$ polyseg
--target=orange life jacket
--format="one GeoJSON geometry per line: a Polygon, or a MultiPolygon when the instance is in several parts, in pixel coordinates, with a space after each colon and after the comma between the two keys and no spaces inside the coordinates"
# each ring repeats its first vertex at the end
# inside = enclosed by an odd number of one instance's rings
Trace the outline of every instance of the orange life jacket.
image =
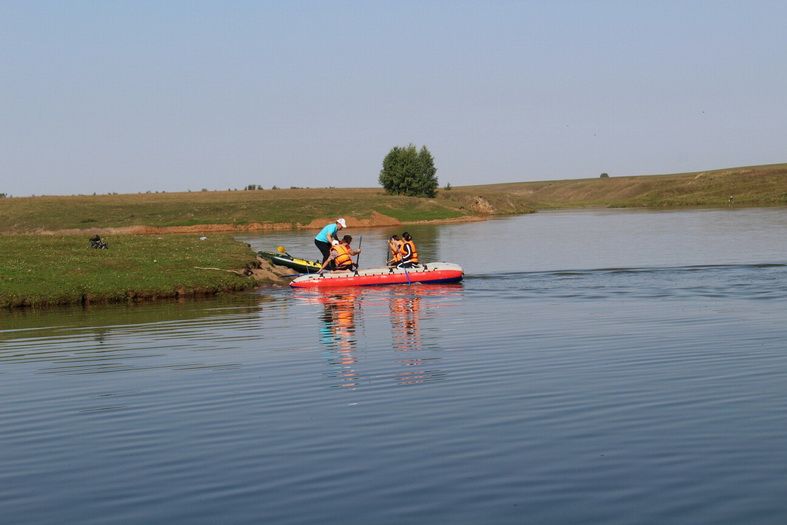
{"type": "Polygon", "coordinates": [[[338,255],[334,258],[334,263],[337,268],[345,268],[350,267],[352,263],[352,259],[349,247],[341,243],[332,247],[332,249],[336,251],[338,255]]]}
{"type": "Polygon", "coordinates": [[[401,253],[402,261],[405,262],[419,263],[418,254],[414,243],[411,239],[410,241],[404,241],[402,244],[401,253]],[[406,257],[406,253],[405,247],[409,245],[410,252],[410,256],[406,257]]]}
{"type": "Polygon", "coordinates": [[[403,245],[402,241],[394,241],[394,247],[392,250],[392,262],[396,263],[400,262],[402,258],[402,254],[401,252],[403,245]]]}

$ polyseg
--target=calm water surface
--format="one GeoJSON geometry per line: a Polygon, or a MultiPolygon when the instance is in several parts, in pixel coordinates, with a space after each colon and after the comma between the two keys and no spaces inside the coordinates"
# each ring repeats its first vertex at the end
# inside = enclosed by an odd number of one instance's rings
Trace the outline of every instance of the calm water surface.
{"type": "MultiPolygon", "coordinates": [[[[478,223],[410,228],[425,259],[460,262],[468,273],[464,284],[338,290],[326,293],[274,289],[193,302],[0,313],[0,523],[318,523],[367,524],[449,523],[774,524],[787,519],[787,209],[656,212],[599,211],[547,213],[478,223]]],[[[317,253],[308,231],[244,238],[256,248],[269,250],[281,243],[294,255],[314,257],[317,253]]],[[[393,230],[348,230],[362,246],[361,266],[379,265],[384,259],[384,240],[393,230]]]]}

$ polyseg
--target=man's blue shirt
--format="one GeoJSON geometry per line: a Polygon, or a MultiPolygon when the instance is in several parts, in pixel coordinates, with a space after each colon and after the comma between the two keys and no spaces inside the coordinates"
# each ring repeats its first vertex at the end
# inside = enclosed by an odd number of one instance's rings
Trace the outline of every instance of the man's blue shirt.
{"type": "Polygon", "coordinates": [[[335,223],[331,223],[322,228],[322,230],[316,235],[315,239],[325,243],[329,242],[327,236],[329,233],[335,240],[338,229],[338,225],[335,223]]]}

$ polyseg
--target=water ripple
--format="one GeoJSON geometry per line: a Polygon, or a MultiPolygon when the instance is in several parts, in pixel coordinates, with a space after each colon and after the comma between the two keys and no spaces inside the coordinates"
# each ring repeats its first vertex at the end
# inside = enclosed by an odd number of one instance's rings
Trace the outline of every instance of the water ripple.
{"type": "Polygon", "coordinates": [[[167,521],[197,523],[417,523],[772,523],[787,514],[784,498],[783,416],[787,409],[787,324],[787,265],[753,264],[473,274],[460,286],[412,286],[308,292],[281,290],[165,307],[153,305],[84,312],[73,310],[16,318],[0,331],[0,365],[4,402],[0,407],[0,511],[12,521],[90,523],[167,521]]]}
{"type": "Polygon", "coordinates": [[[730,298],[756,300],[770,300],[787,298],[787,265],[779,263],[760,263],[732,265],[701,265],[670,267],[614,268],[528,272],[511,272],[466,276],[479,291],[501,294],[505,296],[518,296],[588,300],[602,300],[614,297],[623,298],[627,297],[647,299],[670,298],[730,298]]]}

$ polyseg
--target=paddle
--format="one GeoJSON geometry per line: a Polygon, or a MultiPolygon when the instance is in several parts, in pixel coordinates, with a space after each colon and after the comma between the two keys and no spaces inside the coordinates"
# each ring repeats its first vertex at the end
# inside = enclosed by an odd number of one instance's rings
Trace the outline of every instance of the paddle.
{"type": "Polygon", "coordinates": [[[359,243],[359,252],[357,256],[355,264],[356,266],[356,271],[357,273],[360,257],[360,252],[362,244],[363,238],[364,237],[360,236],[359,243]]]}

